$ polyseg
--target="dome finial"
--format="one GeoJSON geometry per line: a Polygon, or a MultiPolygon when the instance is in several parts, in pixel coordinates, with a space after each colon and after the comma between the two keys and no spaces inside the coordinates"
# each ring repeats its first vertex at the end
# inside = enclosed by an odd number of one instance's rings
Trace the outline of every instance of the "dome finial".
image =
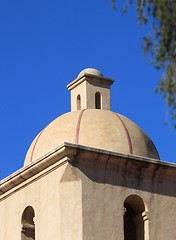
{"type": "Polygon", "coordinates": [[[79,73],[77,78],[80,78],[86,74],[95,75],[96,76],[103,77],[103,74],[98,70],[94,68],[87,68],[83,70],[79,73]]]}

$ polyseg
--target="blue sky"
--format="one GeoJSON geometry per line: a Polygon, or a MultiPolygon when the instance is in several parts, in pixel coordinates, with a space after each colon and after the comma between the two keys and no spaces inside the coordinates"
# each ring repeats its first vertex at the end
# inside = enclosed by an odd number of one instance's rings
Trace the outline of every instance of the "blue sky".
{"type": "Polygon", "coordinates": [[[142,38],[148,31],[150,27],[139,27],[136,16],[135,7],[130,8],[127,14],[122,14],[123,0],[117,1],[117,10],[113,11],[111,7],[111,0],[77,0],[71,1],[47,0],[0,0],[0,103],[0,110],[1,114],[0,123],[1,141],[0,148],[1,152],[0,161],[1,165],[0,172],[0,180],[22,167],[26,152],[35,136],[50,122],[58,116],[70,110],[70,94],[66,88],[67,84],[76,78],[80,71],[88,67],[98,68],[106,77],[112,77],[115,81],[111,93],[111,100],[112,110],[128,117],[140,126],[151,138],[155,144],[162,160],[176,163],[175,151],[176,139],[176,130],[173,130],[172,122],[168,117],[168,112],[165,108],[165,104],[160,95],[155,94],[154,90],[161,75],[150,63],[150,57],[145,57],[141,48],[142,38]],[[164,120],[168,120],[168,127],[163,125],[164,120]]]}

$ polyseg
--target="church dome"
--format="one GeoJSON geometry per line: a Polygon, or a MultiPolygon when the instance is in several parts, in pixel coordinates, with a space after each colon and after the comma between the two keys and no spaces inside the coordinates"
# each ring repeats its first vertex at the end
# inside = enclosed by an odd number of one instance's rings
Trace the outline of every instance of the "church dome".
{"type": "Polygon", "coordinates": [[[57,118],[52,122],[42,131],[39,134],[34,140],[31,145],[27,153],[24,165],[26,165],[44,155],[48,152],[64,142],[68,142],[111,151],[118,152],[126,154],[131,154],[149,158],[159,159],[157,151],[153,143],[149,137],[133,122],[127,118],[119,114],[112,112],[108,110],[90,109],[80,110],[67,113],[57,118]]]}
{"type": "Polygon", "coordinates": [[[64,114],[57,118],[41,131],[33,141],[27,153],[24,164],[25,165],[43,156],[64,142],[68,142],[95,148],[127,154],[137,155],[138,156],[157,159],[159,160],[159,156],[155,147],[151,140],[137,125],[127,118],[110,110],[110,88],[113,83],[112,79],[104,77],[99,70],[88,68],[81,71],[78,75],[78,77],[67,86],[71,93],[71,112],[64,114]]]}

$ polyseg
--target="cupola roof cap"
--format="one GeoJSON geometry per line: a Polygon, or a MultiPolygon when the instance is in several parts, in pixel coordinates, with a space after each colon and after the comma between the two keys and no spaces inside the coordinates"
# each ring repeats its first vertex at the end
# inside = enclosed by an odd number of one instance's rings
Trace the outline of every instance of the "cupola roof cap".
{"type": "Polygon", "coordinates": [[[80,78],[86,74],[95,75],[96,76],[103,77],[103,74],[98,70],[94,68],[87,68],[83,70],[79,73],[77,78],[80,78]]]}

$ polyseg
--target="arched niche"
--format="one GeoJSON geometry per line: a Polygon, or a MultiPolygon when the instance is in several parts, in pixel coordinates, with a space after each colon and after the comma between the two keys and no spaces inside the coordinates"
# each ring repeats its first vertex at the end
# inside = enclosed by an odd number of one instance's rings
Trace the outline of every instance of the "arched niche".
{"type": "Polygon", "coordinates": [[[78,95],[77,96],[77,110],[81,110],[81,98],[80,94],[78,95]]]}
{"type": "Polygon", "coordinates": [[[149,227],[147,213],[148,212],[147,209],[146,205],[143,200],[143,199],[136,195],[131,195],[127,197],[124,203],[124,240],[149,240],[149,227]]]}
{"type": "Polygon", "coordinates": [[[34,220],[35,214],[34,210],[31,206],[27,206],[23,212],[21,220],[22,226],[21,236],[21,240],[35,240],[35,225],[34,220]]]}
{"type": "Polygon", "coordinates": [[[102,109],[102,107],[101,104],[102,106],[101,100],[101,96],[100,92],[96,92],[95,95],[95,109],[102,109]]]}

